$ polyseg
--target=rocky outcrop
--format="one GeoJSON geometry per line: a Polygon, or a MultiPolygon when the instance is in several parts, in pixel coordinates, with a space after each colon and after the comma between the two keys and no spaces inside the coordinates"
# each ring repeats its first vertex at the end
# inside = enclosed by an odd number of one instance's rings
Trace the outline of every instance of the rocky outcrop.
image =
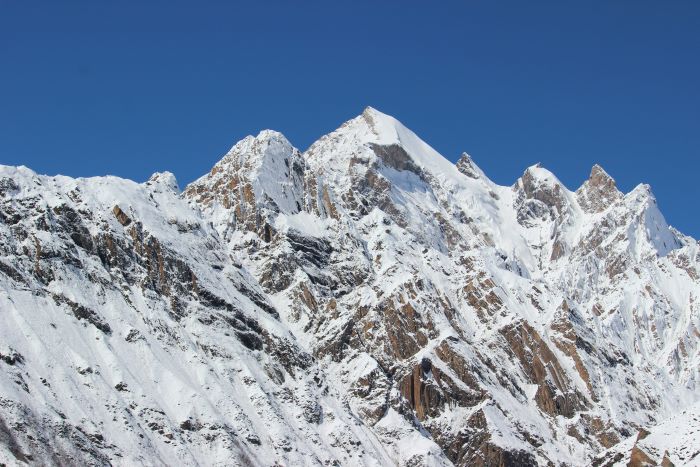
{"type": "Polygon", "coordinates": [[[520,322],[499,331],[530,382],[537,386],[534,398],[539,408],[546,413],[553,416],[560,415],[571,419],[578,410],[584,409],[587,405],[584,397],[577,392],[555,355],[537,332],[527,322],[520,322]]]}
{"type": "Polygon", "coordinates": [[[516,192],[515,205],[518,222],[527,226],[537,219],[544,220],[554,220],[561,217],[569,207],[569,202],[565,194],[565,188],[550,172],[537,165],[527,169],[512,189],[516,192]]]}
{"type": "Polygon", "coordinates": [[[481,175],[481,171],[480,170],[473,161],[471,157],[467,153],[463,153],[459,159],[456,164],[457,169],[463,174],[470,178],[479,179],[481,175]]]}
{"type": "Polygon", "coordinates": [[[212,217],[221,219],[221,233],[225,234],[232,229],[252,231],[268,243],[275,233],[270,216],[279,212],[292,213],[301,211],[305,192],[304,161],[283,135],[270,131],[263,131],[256,137],[249,136],[237,144],[211,169],[210,173],[186,187],[184,195],[209,212],[212,217]]]}
{"type": "Polygon", "coordinates": [[[601,212],[607,209],[622,198],[622,193],[618,190],[615,181],[596,163],[591,170],[589,178],[576,192],[577,199],[580,205],[585,211],[596,213],[601,212]]]}

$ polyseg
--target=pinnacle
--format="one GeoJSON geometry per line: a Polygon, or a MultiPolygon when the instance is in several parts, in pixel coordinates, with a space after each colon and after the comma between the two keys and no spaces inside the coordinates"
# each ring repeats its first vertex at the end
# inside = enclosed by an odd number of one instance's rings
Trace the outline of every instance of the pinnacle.
{"type": "Polygon", "coordinates": [[[608,179],[612,181],[614,184],[614,179],[598,164],[597,163],[593,165],[593,166],[590,173],[589,179],[608,179]]]}
{"type": "Polygon", "coordinates": [[[606,209],[622,196],[622,193],[618,190],[614,179],[598,164],[594,164],[592,168],[588,179],[576,192],[580,204],[583,209],[588,212],[601,212],[606,209]]]}
{"type": "Polygon", "coordinates": [[[598,164],[594,164],[591,170],[589,178],[585,183],[590,187],[611,192],[617,191],[615,180],[598,164]]]}
{"type": "Polygon", "coordinates": [[[480,178],[481,171],[476,165],[471,157],[468,153],[464,152],[459,159],[456,164],[457,169],[463,174],[471,178],[477,179],[480,178]]]}

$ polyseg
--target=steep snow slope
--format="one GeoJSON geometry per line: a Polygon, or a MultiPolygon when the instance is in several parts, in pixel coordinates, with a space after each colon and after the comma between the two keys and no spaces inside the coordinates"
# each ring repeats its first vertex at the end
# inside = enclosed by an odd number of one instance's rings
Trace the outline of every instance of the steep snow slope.
{"type": "Polygon", "coordinates": [[[24,168],[1,167],[2,186],[2,288],[0,292],[0,366],[0,462],[7,464],[232,465],[343,463],[385,466],[390,459],[374,435],[362,427],[325,384],[326,377],[317,369],[312,356],[300,349],[255,281],[238,263],[231,261],[208,222],[181,200],[171,174],[157,174],[145,185],[110,177],[78,180],[40,176],[24,168]]]}
{"type": "Polygon", "coordinates": [[[238,142],[211,171],[178,193],[173,176],[160,173],[143,185],[112,178],[81,180],[41,177],[23,169],[2,169],[2,231],[3,337],[7,335],[1,402],[7,459],[49,455],[40,442],[61,432],[52,450],[69,459],[90,459],[97,463],[234,463],[430,465],[588,465],[610,452],[621,453],[638,430],[674,416],[697,401],[700,333],[698,243],[667,226],[647,185],[623,195],[603,168],[594,165],[589,180],[573,193],[545,168],[533,165],[510,187],[494,185],[467,154],[453,165],[393,118],[370,108],[300,153],[281,134],[267,130],[238,142]],[[101,415],[93,420],[75,406],[92,406],[101,415]],[[41,346],[70,349],[70,354],[49,355],[41,346]],[[145,407],[160,414],[154,426],[144,413],[145,407]],[[134,455],[124,448],[131,443],[140,446],[134,455]],[[49,396],[39,377],[55,388],[49,396]],[[40,429],[45,418],[54,429],[40,429]]]}

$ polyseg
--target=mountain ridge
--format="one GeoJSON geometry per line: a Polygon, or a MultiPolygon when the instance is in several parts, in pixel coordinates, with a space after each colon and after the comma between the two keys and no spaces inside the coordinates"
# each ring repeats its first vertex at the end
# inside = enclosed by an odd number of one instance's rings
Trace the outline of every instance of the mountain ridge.
{"type": "MultiPolygon", "coordinates": [[[[174,175],[162,171],[141,184],[112,177],[80,179],[40,176],[27,169],[0,167],[0,273],[3,340],[0,387],[0,462],[44,463],[242,465],[300,464],[409,465],[586,465],[609,454],[609,465],[627,463],[626,439],[692,406],[697,399],[700,325],[700,245],[667,225],[648,187],[641,185],[625,195],[599,165],[576,191],[569,190],[548,170],[531,165],[511,187],[494,184],[466,154],[454,165],[393,118],[370,108],[300,152],[281,133],[265,130],[234,145],[212,170],[179,191],[174,175]],[[73,399],[95,411],[89,418],[73,399]],[[63,349],[51,354],[40,345],[63,349]]],[[[667,445],[671,462],[687,461],[692,454],[667,445]]],[[[660,448],[644,444],[645,453],[656,455],[660,448]]]]}

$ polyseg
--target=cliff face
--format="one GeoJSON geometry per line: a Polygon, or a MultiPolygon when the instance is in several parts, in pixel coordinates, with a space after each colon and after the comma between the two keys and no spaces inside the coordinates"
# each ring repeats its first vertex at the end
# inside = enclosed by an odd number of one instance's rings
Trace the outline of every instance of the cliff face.
{"type": "MultiPolygon", "coordinates": [[[[698,243],[667,226],[647,185],[623,195],[602,168],[595,166],[583,186],[572,193],[544,168],[533,165],[511,188],[493,184],[466,153],[454,166],[394,119],[370,108],[300,153],[279,133],[266,131],[237,143],[212,170],[180,192],[171,173],[156,174],[144,185],[111,177],[88,179],[40,176],[24,168],[0,167],[0,463],[72,464],[305,465],[588,465],[594,462],[621,462],[630,438],[691,406],[697,399],[700,327],[698,243]]],[[[682,464],[678,449],[659,454],[652,437],[637,452],[682,464]]]]}

